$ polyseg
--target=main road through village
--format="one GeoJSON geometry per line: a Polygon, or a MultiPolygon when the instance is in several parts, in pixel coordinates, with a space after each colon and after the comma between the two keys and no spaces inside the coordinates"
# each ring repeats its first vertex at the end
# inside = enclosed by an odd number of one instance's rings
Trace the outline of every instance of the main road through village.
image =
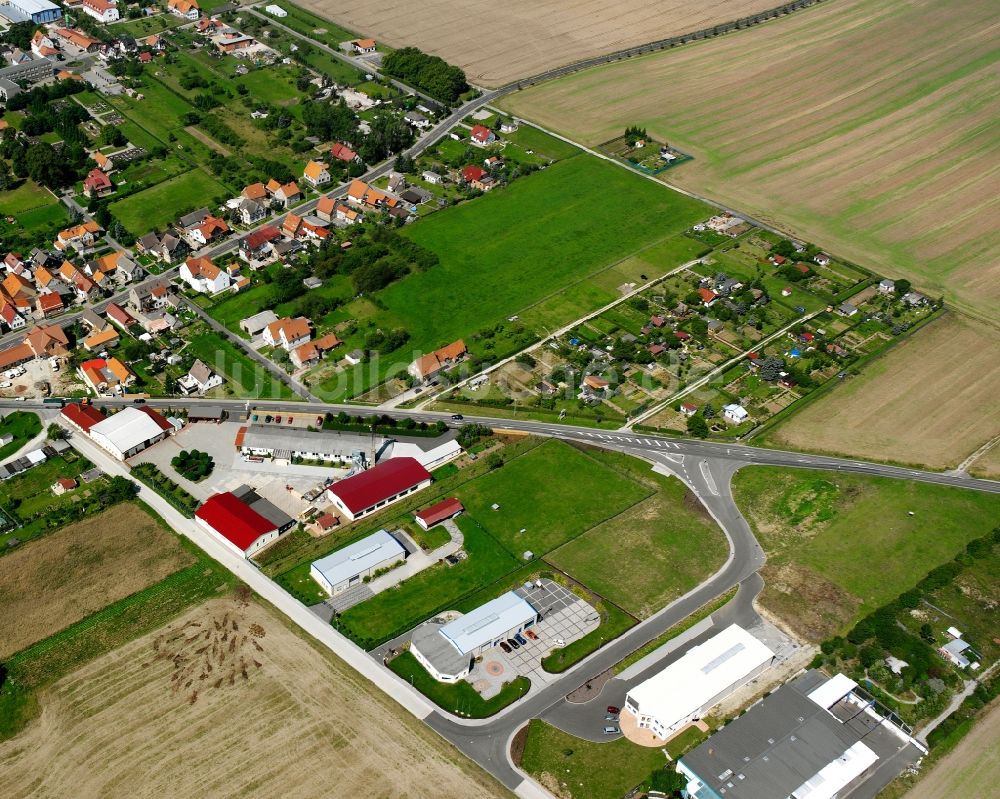
{"type": "MultiPolygon", "coordinates": [[[[468,416],[466,422],[590,444],[620,451],[647,460],[654,469],[676,474],[700,499],[728,537],[730,554],[720,569],[693,590],[575,665],[547,686],[533,689],[522,699],[489,719],[465,719],[441,710],[389,670],[318,617],[250,563],[225,548],[205,530],[180,514],[147,486],[140,485],[139,494],[180,533],[185,535],[298,625],[523,798],[549,796],[548,792],[517,768],[509,757],[511,739],[531,718],[543,718],[571,732],[592,733],[605,703],[600,696],[591,702],[596,709],[566,703],[565,695],[592,679],[732,587],[739,586],[735,599],[716,615],[751,626],[758,618],[751,602],[763,584],[757,573],[766,558],[731,495],[731,478],[740,467],[751,464],[830,470],[932,483],[1000,493],[1000,482],[862,461],[724,443],[690,440],[541,422],[468,416]]],[[[281,412],[358,412],[357,406],[285,401],[252,401],[253,408],[281,412]]],[[[116,461],[82,435],[73,434],[73,445],[108,473],[128,476],[128,466],[116,461]]],[[[154,407],[193,407],[201,403],[224,407],[233,418],[246,413],[250,404],[244,400],[150,399],[147,404],[154,407]]],[[[0,400],[0,408],[34,409],[57,419],[56,408],[36,401],[0,400]]],[[[393,416],[431,422],[450,419],[447,413],[395,410],[393,416]]],[[[695,637],[656,664],[657,669],[676,658],[701,637],[695,637]]],[[[108,406],[127,404],[111,400],[97,402],[108,406]]]]}

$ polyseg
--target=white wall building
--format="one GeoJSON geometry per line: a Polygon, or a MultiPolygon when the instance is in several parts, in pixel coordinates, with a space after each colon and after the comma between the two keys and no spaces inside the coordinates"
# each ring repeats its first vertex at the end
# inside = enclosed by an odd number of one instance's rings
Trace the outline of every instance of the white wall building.
{"type": "Polygon", "coordinates": [[[120,460],[124,460],[167,437],[173,428],[165,418],[148,407],[127,407],[117,413],[92,426],[89,430],[89,435],[96,444],[120,460]]]}
{"type": "Polygon", "coordinates": [[[287,17],[287,12],[279,6],[272,4],[266,6],[265,9],[268,13],[275,17],[279,18],[283,18],[287,17]]]}
{"type": "Polygon", "coordinates": [[[533,626],[538,620],[537,610],[519,595],[511,591],[444,625],[432,621],[414,630],[411,642],[410,651],[435,679],[441,682],[455,683],[468,675],[474,658],[503,641],[533,626]]]}
{"type": "Polygon", "coordinates": [[[371,577],[378,570],[390,567],[406,559],[406,551],[395,537],[383,529],[332,553],[312,563],[310,569],[310,575],[328,595],[333,596],[362,583],[366,577],[371,577]]]}
{"type": "Polygon", "coordinates": [[[682,657],[659,673],[631,689],[626,696],[624,711],[636,716],[638,727],[651,730],[657,737],[665,738],[689,723],[702,717],[712,707],[738,688],[769,667],[774,656],[770,649],[751,634],[734,624],[689,651],[682,657]]]}
{"type": "Polygon", "coordinates": [[[749,413],[743,406],[736,404],[730,404],[723,407],[723,416],[730,421],[737,424],[741,423],[749,417],[749,413]]]}

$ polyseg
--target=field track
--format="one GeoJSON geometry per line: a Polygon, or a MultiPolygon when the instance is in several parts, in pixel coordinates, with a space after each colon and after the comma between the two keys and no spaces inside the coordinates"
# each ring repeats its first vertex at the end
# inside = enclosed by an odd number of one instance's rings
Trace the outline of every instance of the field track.
{"type": "Polygon", "coordinates": [[[857,262],[912,281],[933,294],[942,294],[963,310],[991,322],[1000,303],[1000,205],[1000,130],[994,121],[1000,116],[1000,25],[993,0],[910,0],[842,0],[824,3],[761,26],[673,50],[584,71],[505,97],[500,104],[511,111],[591,146],[609,140],[634,122],[695,156],[695,160],[665,174],[669,182],[753,214],[857,262]]]}
{"type": "Polygon", "coordinates": [[[359,3],[342,0],[299,0],[298,5],[397,48],[411,44],[463,67],[473,83],[491,88],[589,57],[601,55],[673,36],[697,31],[782,5],[781,0],[623,0],[612,5],[598,0],[510,0],[499,5],[485,0],[425,0],[419,3],[391,0],[381,3],[359,3]]]}

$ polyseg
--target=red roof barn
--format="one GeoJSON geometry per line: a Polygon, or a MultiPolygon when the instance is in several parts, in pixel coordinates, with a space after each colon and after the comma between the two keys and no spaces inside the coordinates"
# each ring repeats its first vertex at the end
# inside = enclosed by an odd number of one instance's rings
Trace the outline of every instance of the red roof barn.
{"type": "Polygon", "coordinates": [[[104,413],[97,408],[91,405],[81,405],[77,403],[66,405],[61,411],[61,415],[74,426],[86,433],[96,424],[105,419],[104,413]]]}
{"type": "Polygon", "coordinates": [[[461,176],[463,181],[470,184],[476,181],[481,180],[486,173],[484,169],[474,165],[464,167],[461,171],[461,176]]]}
{"type": "Polygon", "coordinates": [[[278,532],[276,525],[255,511],[230,492],[214,494],[195,513],[197,520],[204,526],[221,537],[224,543],[245,557],[250,557],[268,543],[277,538],[278,532]]]}
{"type": "Polygon", "coordinates": [[[416,513],[415,517],[417,524],[426,530],[442,521],[452,518],[460,513],[464,511],[464,507],[458,499],[454,498],[449,498],[435,504],[416,513]]]}
{"type": "Polygon", "coordinates": [[[392,458],[358,474],[335,483],[327,489],[331,502],[352,521],[381,509],[429,485],[432,481],[431,475],[416,459],[409,457],[392,458]]]}

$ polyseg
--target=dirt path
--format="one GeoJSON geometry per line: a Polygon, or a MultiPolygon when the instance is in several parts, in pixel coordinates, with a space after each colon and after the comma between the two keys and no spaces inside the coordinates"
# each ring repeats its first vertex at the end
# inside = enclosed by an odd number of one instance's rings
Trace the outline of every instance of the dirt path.
{"type": "Polygon", "coordinates": [[[479,798],[509,797],[506,791],[435,735],[334,658],[292,632],[278,615],[254,603],[243,608],[230,598],[202,605],[164,628],[103,657],[63,679],[42,697],[42,716],[17,738],[0,744],[0,795],[11,797],[89,796],[124,797],[333,796],[479,798]]]}
{"type": "Polygon", "coordinates": [[[185,131],[204,144],[222,155],[227,157],[231,155],[231,151],[216,141],[196,126],[192,125],[185,127],[185,131]]]}
{"type": "Polygon", "coordinates": [[[996,703],[988,714],[978,722],[954,750],[937,763],[934,767],[907,795],[907,799],[940,799],[940,797],[959,796],[975,799],[995,795],[995,788],[1000,779],[1000,703],[996,703]]]}

